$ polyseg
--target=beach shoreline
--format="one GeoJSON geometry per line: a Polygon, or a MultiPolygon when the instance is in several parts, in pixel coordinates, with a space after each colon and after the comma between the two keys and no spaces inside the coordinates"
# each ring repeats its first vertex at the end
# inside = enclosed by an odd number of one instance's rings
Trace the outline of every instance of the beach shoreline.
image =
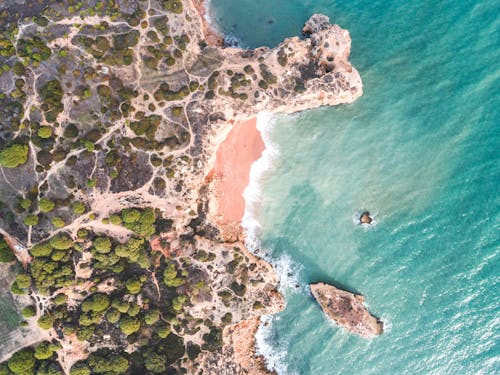
{"type": "Polygon", "coordinates": [[[245,211],[245,200],[243,194],[250,181],[250,170],[253,163],[259,159],[266,148],[257,126],[257,118],[253,117],[247,120],[237,121],[228,132],[225,138],[219,145],[216,152],[214,165],[206,179],[211,182],[213,199],[211,212],[215,212],[215,220],[220,230],[222,240],[230,242],[243,241],[243,229],[241,224],[245,211]]]}

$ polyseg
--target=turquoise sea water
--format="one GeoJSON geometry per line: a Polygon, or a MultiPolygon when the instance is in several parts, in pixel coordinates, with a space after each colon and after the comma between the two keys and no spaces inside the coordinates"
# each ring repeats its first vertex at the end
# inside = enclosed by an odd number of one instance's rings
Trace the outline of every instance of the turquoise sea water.
{"type": "Polygon", "coordinates": [[[265,157],[253,169],[253,185],[247,190],[248,206],[247,226],[259,235],[260,244],[282,274],[282,289],[288,301],[285,311],[271,318],[258,334],[259,351],[266,355],[270,366],[283,374],[500,374],[500,199],[499,194],[500,172],[500,2],[488,1],[271,0],[212,0],[212,17],[226,34],[237,38],[243,46],[275,45],[285,37],[299,34],[301,26],[311,14],[321,11],[350,32],[353,41],[351,59],[364,81],[364,96],[351,105],[313,110],[293,116],[260,117],[259,124],[269,145],[265,157]],[[329,323],[307,291],[307,283],[324,281],[365,295],[370,310],[385,322],[385,333],[372,341],[358,338],[329,323]],[[368,229],[354,224],[353,215],[365,208],[376,214],[376,225],[368,229]]]}

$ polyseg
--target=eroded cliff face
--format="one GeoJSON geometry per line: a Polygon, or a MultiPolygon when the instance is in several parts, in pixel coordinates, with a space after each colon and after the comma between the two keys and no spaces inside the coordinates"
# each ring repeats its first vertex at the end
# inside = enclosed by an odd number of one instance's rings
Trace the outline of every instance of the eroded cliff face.
{"type": "Polygon", "coordinates": [[[363,296],[354,294],[323,283],[318,283],[310,286],[313,295],[320,305],[327,317],[348,331],[359,335],[366,338],[370,338],[382,334],[383,330],[383,323],[376,317],[370,314],[365,305],[365,300],[363,296]]]}
{"type": "MultiPolygon", "coordinates": [[[[36,304],[36,317],[54,315],[50,336],[66,350],[76,334],[88,350],[99,354],[107,347],[125,355],[138,350],[147,362],[165,355],[165,340],[176,349],[164,366],[193,372],[218,373],[216,364],[224,363],[236,373],[256,373],[259,362],[242,362],[246,352],[253,359],[253,335],[260,315],[275,313],[284,307],[283,297],[276,291],[277,278],[271,266],[249,253],[241,242],[228,243],[217,226],[207,174],[213,166],[216,150],[235,120],[252,117],[261,111],[291,113],[314,107],[352,102],[363,93],[359,73],[349,64],[350,34],[321,15],[314,15],[305,26],[306,39],[289,38],[276,47],[251,50],[221,47],[216,34],[208,36],[198,1],[164,0],[102,2],[104,6],[83,2],[76,8],[52,1],[42,17],[37,7],[35,21],[21,19],[24,10],[33,10],[28,2],[7,1],[0,4],[0,10],[7,10],[10,18],[2,27],[8,37],[0,40],[8,56],[0,55],[0,62],[11,69],[0,75],[2,123],[0,129],[0,152],[15,144],[27,147],[19,166],[0,166],[0,227],[26,269],[30,286],[24,292],[36,303],[43,288],[43,304],[36,304]],[[81,305],[105,294],[109,297],[113,314],[82,312],[81,305]],[[119,300],[134,307],[134,313],[120,312],[124,322],[115,321],[119,300]],[[68,297],[62,304],[53,302],[61,293],[68,297]],[[159,321],[153,322],[151,311],[159,311],[159,321]],[[57,278],[43,271],[54,268],[57,278]]],[[[60,352],[56,360],[65,372],[88,354],[84,349],[71,354],[60,352]]],[[[7,358],[18,346],[1,353],[7,358]]]]}

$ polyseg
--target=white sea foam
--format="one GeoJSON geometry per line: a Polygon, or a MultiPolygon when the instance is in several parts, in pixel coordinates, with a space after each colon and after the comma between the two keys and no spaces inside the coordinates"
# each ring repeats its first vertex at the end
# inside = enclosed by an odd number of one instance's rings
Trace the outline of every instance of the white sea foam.
{"type": "Polygon", "coordinates": [[[295,372],[290,372],[286,363],[286,350],[283,348],[276,347],[275,343],[276,341],[273,336],[273,332],[271,328],[273,321],[281,319],[279,316],[261,316],[261,323],[255,336],[256,340],[256,353],[263,356],[266,361],[266,365],[269,370],[274,371],[281,375],[287,374],[288,375],[295,375],[295,372]]]}
{"type": "Polygon", "coordinates": [[[261,136],[265,145],[265,149],[259,159],[252,164],[250,171],[250,175],[249,184],[244,191],[243,195],[245,200],[245,212],[242,221],[242,225],[246,232],[247,244],[248,248],[252,251],[257,251],[260,247],[260,242],[259,238],[261,231],[261,226],[257,219],[262,200],[262,184],[266,176],[271,170],[274,163],[280,156],[279,148],[271,141],[270,132],[276,121],[270,113],[260,113],[257,117],[257,128],[261,134],[261,136]]]}
{"type": "MultiPolygon", "coordinates": [[[[248,249],[272,264],[279,278],[279,290],[284,294],[297,292],[301,287],[300,275],[301,271],[301,266],[293,261],[289,254],[283,254],[276,258],[266,249],[262,249],[260,237],[262,233],[262,227],[258,219],[263,197],[262,185],[265,179],[272,170],[273,166],[280,157],[279,148],[271,141],[271,132],[275,122],[275,117],[269,113],[260,113],[257,118],[257,126],[266,148],[259,159],[251,165],[249,184],[243,194],[246,203],[244,216],[242,220],[242,225],[246,233],[246,244],[248,249]]],[[[264,357],[268,368],[275,371],[279,374],[291,374],[288,370],[286,363],[286,350],[276,346],[276,341],[273,337],[272,322],[280,318],[275,315],[261,317],[261,323],[256,334],[256,352],[264,357]]]]}

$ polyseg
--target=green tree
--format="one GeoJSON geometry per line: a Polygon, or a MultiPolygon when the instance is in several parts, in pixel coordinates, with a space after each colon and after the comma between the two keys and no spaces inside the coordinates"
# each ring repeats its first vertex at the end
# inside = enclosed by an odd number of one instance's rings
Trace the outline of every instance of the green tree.
{"type": "Polygon", "coordinates": [[[72,207],[74,213],[78,215],[80,215],[84,213],[85,211],[85,205],[83,202],[79,201],[78,201],[74,203],[72,207]]]}
{"type": "Polygon", "coordinates": [[[7,263],[11,262],[15,260],[15,256],[13,252],[6,242],[4,238],[0,234],[0,262],[7,263]]]}
{"type": "Polygon", "coordinates": [[[38,244],[34,246],[30,249],[30,253],[35,257],[49,257],[53,250],[49,242],[46,242],[42,244],[38,244]]]}
{"type": "Polygon", "coordinates": [[[168,325],[164,323],[157,329],[157,333],[160,338],[165,338],[169,335],[171,331],[169,326],[168,325]]]}
{"type": "Polygon", "coordinates": [[[12,355],[12,356],[8,361],[8,366],[10,370],[16,374],[20,374],[25,375],[33,373],[35,364],[35,359],[33,351],[30,349],[21,349],[12,355]]]}
{"type": "Polygon", "coordinates": [[[24,308],[23,308],[22,312],[22,316],[25,318],[30,318],[35,316],[36,314],[36,310],[35,306],[28,306],[24,308]]]}
{"type": "Polygon", "coordinates": [[[141,291],[142,285],[141,281],[136,277],[132,277],[127,280],[125,284],[127,291],[132,294],[137,294],[141,291]]]}
{"type": "Polygon", "coordinates": [[[40,360],[44,360],[50,358],[53,354],[55,350],[53,349],[55,349],[54,345],[48,342],[41,342],[35,349],[34,355],[36,359],[40,360]]]}
{"type": "Polygon", "coordinates": [[[16,277],[15,281],[17,284],[19,288],[25,289],[30,287],[31,285],[31,278],[29,275],[25,274],[18,274],[16,277]]]}
{"type": "Polygon", "coordinates": [[[104,253],[105,254],[110,252],[111,250],[111,241],[109,238],[105,237],[99,237],[95,239],[94,244],[95,249],[100,253],[104,253]]]}
{"type": "Polygon", "coordinates": [[[145,314],[145,323],[148,325],[152,325],[159,321],[160,315],[160,313],[158,309],[154,309],[147,311],[145,314]]]}
{"type": "Polygon", "coordinates": [[[49,212],[53,210],[55,206],[55,203],[51,200],[47,198],[41,198],[38,204],[40,212],[45,213],[49,212]]]}
{"type": "Polygon", "coordinates": [[[53,132],[52,127],[50,126],[43,126],[39,128],[37,133],[40,138],[46,139],[51,137],[53,132]]]}
{"type": "Polygon", "coordinates": [[[39,220],[38,216],[34,215],[27,215],[24,220],[24,224],[28,226],[35,226],[38,224],[39,220]]]}
{"type": "Polygon", "coordinates": [[[106,318],[109,322],[114,324],[116,323],[120,320],[121,314],[119,311],[113,308],[110,308],[106,313],[106,318]]]}
{"type": "Polygon", "coordinates": [[[86,364],[82,363],[76,363],[70,370],[70,375],[89,375],[91,374],[91,370],[90,369],[86,364]]]}
{"type": "Polygon", "coordinates": [[[39,318],[37,322],[40,328],[47,330],[51,328],[52,328],[53,323],[53,319],[50,315],[46,314],[45,314],[39,318]]]}
{"type": "Polygon", "coordinates": [[[150,371],[158,374],[167,372],[166,371],[166,360],[165,356],[162,355],[155,352],[151,350],[148,350],[144,355],[145,358],[144,363],[145,367],[150,371]]]}
{"type": "Polygon", "coordinates": [[[20,202],[21,209],[22,208],[26,210],[30,208],[32,204],[32,201],[29,199],[22,199],[20,202]]]}
{"type": "Polygon", "coordinates": [[[110,305],[110,301],[108,296],[105,294],[99,293],[97,293],[92,295],[90,309],[95,312],[101,312],[107,310],[110,305]]]}
{"type": "Polygon", "coordinates": [[[119,326],[121,330],[124,334],[128,336],[136,332],[140,329],[140,320],[134,317],[125,316],[119,321],[119,326]]]}
{"type": "Polygon", "coordinates": [[[52,225],[56,228],[61,228],[65,226],[65,223],[63,219],[59,217],[53,217],[51,220],[52,225]]]}
{"type": "Polygon", "coordinates": [[[73,244],[72,240],[66,235],[59,235],[52,237],[50,240],[50,244],[54,249],[61,250],[66,250],[70,249],[73,244]]]}
{"type": "Polygon", "coordinates": [[[28,159],[28,153],[29,149],[27,145],[17,144],[13,144],[0,151],[0,166],[10,168],[14,168],[18,166],[26,163],[28,159]]]}

